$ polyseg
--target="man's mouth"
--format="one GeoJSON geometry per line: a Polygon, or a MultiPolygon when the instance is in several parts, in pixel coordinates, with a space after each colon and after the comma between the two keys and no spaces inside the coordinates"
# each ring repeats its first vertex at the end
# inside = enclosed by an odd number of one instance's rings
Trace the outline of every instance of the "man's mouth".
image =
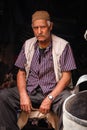
{"type": "Polygon", "coordinates": [[[45,37],[42,35],[40,35],[36,37],[40,38],[38,37],[45,37]]]}

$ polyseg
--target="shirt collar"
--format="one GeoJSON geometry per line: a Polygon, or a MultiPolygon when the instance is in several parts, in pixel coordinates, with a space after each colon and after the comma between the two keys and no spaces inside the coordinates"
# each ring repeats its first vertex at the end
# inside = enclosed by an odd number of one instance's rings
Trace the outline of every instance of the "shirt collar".
{"type": "MultiPolygon", "coordinates": [[[[51,47],[52,49],[52,40],[49,45],[46,49],[45,52],[47,52],[51,47]]],[[[36,50],[38,46],[38,41],[36,41],[35,46],[34,44],[35,50],[36,50]]]]}

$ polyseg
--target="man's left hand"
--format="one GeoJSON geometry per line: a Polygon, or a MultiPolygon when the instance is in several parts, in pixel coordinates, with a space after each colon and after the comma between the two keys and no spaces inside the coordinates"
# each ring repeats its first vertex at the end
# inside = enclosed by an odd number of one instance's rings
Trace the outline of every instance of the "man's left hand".
{"type": "Polygon", "coordinates": [[[47,114],[50,110],[52,102],[47,96],[42,102],[39,108],[39,111],[44,114],[47,114]]]}

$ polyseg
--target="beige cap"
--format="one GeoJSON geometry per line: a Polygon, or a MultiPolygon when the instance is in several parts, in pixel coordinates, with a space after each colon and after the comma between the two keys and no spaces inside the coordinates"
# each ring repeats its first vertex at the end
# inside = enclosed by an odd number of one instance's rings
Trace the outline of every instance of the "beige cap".
{"type": "Polygon", "coordinates": [[[36,20],[42,19],[47,20],[51,21],[50,20],[50,16],[48,12],[46,11],[42,11],[44,10],[40,11],[36,11],[32,16],[32,22],[36,20]]]}

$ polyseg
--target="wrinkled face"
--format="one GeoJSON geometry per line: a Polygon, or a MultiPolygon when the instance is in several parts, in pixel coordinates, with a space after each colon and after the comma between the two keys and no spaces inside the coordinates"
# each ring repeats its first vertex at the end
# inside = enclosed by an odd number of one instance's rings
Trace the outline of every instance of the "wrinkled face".
{"type": "Polygon", "coordinates": [[[32,28],[35,36],[39,42],[43,42],[48,41],[50,37],[50,33],[52,29],[52,23],[46,20],[35,20],[32,24],[32,28]]]}

